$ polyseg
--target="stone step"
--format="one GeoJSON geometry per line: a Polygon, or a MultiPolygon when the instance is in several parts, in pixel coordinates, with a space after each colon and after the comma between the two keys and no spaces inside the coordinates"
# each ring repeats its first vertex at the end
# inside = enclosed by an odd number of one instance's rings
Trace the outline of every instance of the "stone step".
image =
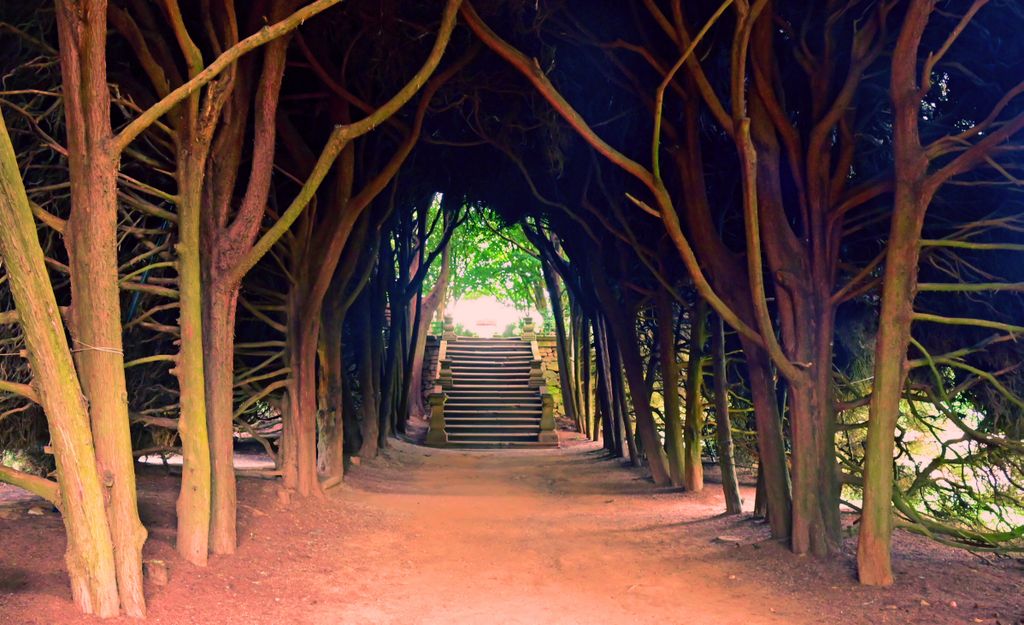
{"type": "Polygon", "coordinates": [[[497,368],[511,367],[522,368],[530,368],[533,364],[531,359],[513,359],[503,360],[487,358],[479,359],[449,359],[447,362],[453,367],[461,366],[464,367],[497,368]]]}
{"type": "Polygon", "coordinates": [[[489,415],[487,416],[446,416],[446,428],[447,424],[468,425],[539,425],[542,417],[538,414],[537,416],[497,417],[489,415]]]}
{"type": "Polygon", "coordinates": [[[499,359],[483,357],[471,357],[465,358],[459,357],[453,358],[449,357],[448,361],[452,366],[475,367],[486,368],[516,366],[517,367],[530,367],[532,358],[533,357],[524,355],[523,357],[499,359]]]}
{"type": "Polygon", "coordinates": [[[521,356],[527,354],[532,354],[532,349],[529,345],[520,347],[510,346],[489,347],[485,348],[465,346],[453,346],[449,345],[446,350],[447,354],[492,355],[496,356],[507,355],[512,355],[521,356]]]}
{"type": "Polygon", "coordinates": [[[457,387],[469,385],[469,386],[482,384],[492,386],[496,388],[501,388],[505,385],[514,386],[529,386],[529,377],[519,378],[501,378],[465,375],[458,377],[452,376],[453,385],[457,387]]]}
{"type": "Polygon", "coordinates": [[[468,415],[481,418],[494,418],[496,415],[508,413],[510,411],[517,412],[525,412],[527,416],[536,417],[542,414],[542,408],[540,404],[530,405],[526,405],[519,403],[511,403],[509,404],[489,404],[485,405],[477,404],[453,404],[445,406],[445,411],[448,416],[453,416],[468,415]]]}
{"type": "Polygon", "coordinates": [[[519,378],[528,379],[530,376],[530,370],[510,371],[506,371],[502,369],[476,370],[461,370],[457,368],[452,368],[452,376],[465,378],[470,377],[494,377],[503,379],[508,378],[519,378]]]}
{"type": "Polygon", "coordinates": [[[530,360],[525,358],[517,359],[505,359],[507,360],[489,358],[473,359],[468,359],[454,358],[447,361],[452,367],[473,367],[485,369],[503,368],[507,367],[524,368],[530,368],[534,363],[530,360]]]}
{"type": "Polygon", "coordinates": [[[525,435],[535,437],[539,436],[540,430],[540,423],[532,425],[526,424],[488,424],[484,425],[478,424],[446,424],[446,431],[450,439],[451,435],[472,434],[525,435]]]}
{"type": "Polygon", "coordinates": [[[482,405],[499,405],[504,406],[520,404],[525,405],[542,405],[541,398],[536,396],[497,396],[485,395],[449,395],[445,404],[446,406],[465,405],[469,404],[482,405]]]}
{"type": "Polygon", "coordinates": [[[484,353],[495,351],[532,351],[531,345],[527,343],[504,343],[482,344],[473,344],[453,343],[449,342],[446,348],[450,351],[454,350],[461,351],[471,351],[484,353]]]}
{"type": "Polygon", "coordinates": [[[488,377],[480,376],[478,377],[453,377],[453,388],[457,389],[467,384],[472,384],[489,383],[496,386],[504,386],[516,388],[529,388],[529,377],[520,378],[504,377],[488,377]]]}
{"type": "Polygon", "coordinates": [[[498,442],[538,442],[539,432],[517,432],[516,431],[499,433],[491,432],[448,432],[448,439],[449,443],[457,441],[498,442]]]}
{"type": "Polygon", "coordinates": [[[526,359],[532,357],[532,352],[528,350],[518,351],[510,351],[494,352],[482,351],[460,350],[446,350],[446,358],[450,359],[455,358],[462,358],[482,360],[526,359]]]}
{"type": "Polygon", "coordinates": [[[447,362],[453,370],[459,368],[466,368],[482,370],[502,370],[506,369],[523,370],[529,371],[532,366],[532,362],[524,360],[518,361],[497,361],[489,360],[483,361],[453,360],[447,362]]]}
{"type": "Polygon", "coordinates": [[[452,388],[455,390],[463,389],[470,390],[484,390],[499,391],[503,389],[530,389],[529,380],[511,380],[479,379],[470,379],[454,380],[452,388]]]}
{"type": "Polygon", "coordinates": [[[538,389],[517,387],[509,388],[501,384],[496,384],[492,385],[485,385],[479,388],[471,386],[463,385],[457,388],[453,387],[445,391],[449,396],[458,395],[483,395],[490,394],[523,396],[521,395],[539,396],[538,389]]]}
{"type": "Polygon", "coordinates": [[[486,415],[487,416],[520,417],[531,417],[538,416],[542,413],[539,408],[535,410],[512,409],[506,410],[489,410],[485,412],[478,410],[464,410],[460,407],[453,410],[444,409],[444,417],[473,417],[486,415]]]}
{"type": "Polygon", "coordinates": [[[519,355],[532,353],[532,348],[527,345],[520,347],[507,346],[485,347],[457,346],[453,346],[449,345],[445,353],[462,353],[478,355],[519,355]]]}
{"type": "Polygon", "coordinates": [[[448,345],[446,349],[446,353],[494,354],[507,354],[505,353],[515,354],[532,353],[532,347],[528,345],[490,346],[483,347],[479,346],[448,345]]]}
{"type": "Polygon", "coordinates": [[[515,340],[503,340],[489,339],[480,341],[465,341],[461,340],[455,341],[451,341],[446,345],[451,349],[455,348],[464,349],[530,349],[531,347],[529,343],[525,341],[515,340]]]}
{"type": "Polygon", "coordinates": [[[541,428],[543,413],[543,400],[537,388],[530,386],[534,360],[531,343],[516,339],[459,339],[447,342],[444,366],[450,367],[451,385],[445,389],[446,400],[444,408],[445,428],[449,447],[468,449],[495,449],[515,447],[557,447],[557,442],[540,442],[541,435],[548,436],[541,428]]]}
{"type": "Polygon", "coordinates": [[[471,377],[475,376],[488,377],[510,378],[511,377],[528,378],[530,374],[529,369],[518,370],[490,369],[464,369],[457,367],[453,367],[452,372],[454,376],[471,377]]]}
{"type": "Polygon", "coordinates": [[[467,404],[499,404],[503,405],[512,404],[525,404],[542,406],[540,395],[536,394],[529,395],[525,394],[508,396],[504,394],[494,395],[481,394],[477,393],[471,394],[456,394],[448,393],[447,400],[444,404],[446,406],[451,406],[467,404]]]}
{"type": "Polygon", "coordinates": [[[532,354],[528,353],[511,356],[494,357],[483,354],[461,354],[447,355],[447,360],[453,364],[472,365],[482,366],[489,365],[505,365],[510,363],[522,366],[529,365],[532,358],[532,354]]]}
{"type": "Polygon", "coordinates": [[[506,404],[517,403],[541,405],[541,397],[535,393],[531,395],[511,395],[511,396],[496,394],[460,395],[459,394],[453,395],[449,393],[447,399],[446,405],[450,405],[454,403],[463,404],[467,403],[478,404],[506,404]]]}
{"type": "Polygon", "coordinates": [[[542,406],[540,398],[533,400],[524,400],[520,398],[506,399],[496,400],[492,398],[449,398],[445,404],[446,409],[471,409],[483,411],[494,409],[513,409],[517,408],[526,409],[535,409],[539,410],[542,406]]]}
{"type": "Polygon", "coordinates": [[[516,395],[527,394],[538,395],[537,388],[510,388],[506,389],[503,385],[495,385],[484,388],[467,388],[465,385],[460,388],[451,388],[445,392],[451,395],[456,394],[478,394],[486,392],[492,392],[486,388],[498,389],[500,394],[512,394],[516,395]]]}
{"type": "Polygon", "coordinates": [[[557,442],[521,441],[497,441],[477,440],[469,441],[457,440],[448,442],[447,447],[470,450],[477,449],[481,450],[494,449],[511,449],[552,448],[557,446],[557,442]]]}

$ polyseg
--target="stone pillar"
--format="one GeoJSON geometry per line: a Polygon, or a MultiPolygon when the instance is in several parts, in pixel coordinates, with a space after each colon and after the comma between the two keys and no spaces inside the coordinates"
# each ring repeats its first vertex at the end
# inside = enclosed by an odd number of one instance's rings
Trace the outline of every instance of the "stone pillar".
{"type": "Polygon", "coordinates": [[[445,359],[440,361],[439,373],[437,382],[442,389],[449,390],[452,388],[453,380],[453,375],[450,360],[445,359]]]}
{"type": "Polygon", "coordinates": [[[530,365],[530,376],[529,383],[531,388],[538,388],[545,385],[545,381],[543,371],[542,360],[536,358],[531,360],[530,365]]]}
{"type": "Polygon", "coordinates": [[[453,341],[457,339],[455,332],[454,321],[452,316],[447,315],[444,317],[443,332],[442,339],[449,341],[453,341]]]}
{"type": "Polygon", "coordinates": [[[523,324],[521,334],[521,339],[525,341],[536,341],[536,332],[534,323],[532,317],[523,317],[523,324]]]}
{"type": "Polygon", "coordinates": [[[426,439],[426,444],[432,446],[443,446],[447,444],[448,439],[445,427],[444,406],[447,396],[439,386],[435,386],[434,391],[428,397],[428,402],[430,409],[430,421],[429,430],[426,439]]]}
{"type": "Polygon", "coordinates": [[[552,395],[544,388],[541,390],[542,406],[542,414],[538,441],[542,443],[553,443],[557,444],[559,440],[557,435],[553,409],[554,404],[552,395]]]}

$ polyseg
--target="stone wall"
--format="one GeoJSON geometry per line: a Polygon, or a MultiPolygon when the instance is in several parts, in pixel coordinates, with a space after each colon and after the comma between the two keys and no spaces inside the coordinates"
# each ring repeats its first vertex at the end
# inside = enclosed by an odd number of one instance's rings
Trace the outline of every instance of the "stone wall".
{"type": "Polygon", "coordinates": [[[435,381],[434,379],[438,358],[440,342],[440,337],[435,335],[427,335],[426,340],[423,363],[422,378],[422,392],[425,397],[432,392],[435,381]]]}
{"type": "Polygon", "coordinates": [[[558,385],[558,373],[557,342],[555,336],[538,335],[537,339],[538,349],[542,362],[542,366],[548,385],[558,385]]]}
{"type": "Polygon", "coordinates": [[[554,400],[554,410],[557,415],[564,415],[560,384],[557,351],[557,340],[555,335],[537,335],[538,350],[542,361],[542,368],[546,385],[554,400]]]}

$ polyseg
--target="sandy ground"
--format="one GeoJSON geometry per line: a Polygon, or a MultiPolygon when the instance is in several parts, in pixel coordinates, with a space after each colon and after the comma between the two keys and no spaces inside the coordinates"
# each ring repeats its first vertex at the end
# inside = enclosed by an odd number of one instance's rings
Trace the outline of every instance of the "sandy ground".
{"type": "MultiPolygon", "coordinates": [[[[145,557],[167,561],[171,581],[164,587],[147,582],[150,624],[313,625],[613,624],[704,625],[929,623],[1024,623],[1024,568],[1018,560],[988,562],[908,536],[900,536],[896,562],[901,582],[893,589],[861,589],[852,578],[851,540],[846,553],[829,563],[797,558],[766,538],[766,528],[749,517],[723,517],[719,485],[712,483],[700,494],[656,490],[644,476],[607,457],[593,445],[569,440],[561,450],[478,452],[435,450],[400,442],[375,461],[352,467],[344,486],[332,490],[325,501],[282,500],[274,482],[247,479],[240,482],[240,550],[235,556],[216,558],[203,570],[178,560],[172,549],[176,480],[158,468],[145,468],[140,477],[143,520],[152,531],[145,557]]],[[[21,513],[0,519],[0,624],[100,623],[74,614],[62,566],[63,530],[58,515],[31,516],[21,513]]],[[[33,503],[22,500],[5,504],[18,510],[33,503]]]]}

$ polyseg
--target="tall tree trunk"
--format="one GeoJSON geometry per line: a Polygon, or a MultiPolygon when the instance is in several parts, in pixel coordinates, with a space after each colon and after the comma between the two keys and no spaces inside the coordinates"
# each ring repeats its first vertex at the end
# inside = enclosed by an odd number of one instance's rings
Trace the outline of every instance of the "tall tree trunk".
{"type": "Polygon", "coordinates": [[[586,434],[592,441],[597,441],[599,437],[598,426],[593,404],[592,381],[591,332],[591,322],[589,317],[582,315],[583,322],[581,326],[581,366],[582,378],[581,382],[583,402],[581,407],[586,428],[586,434]]]}
{"type": "Polygon", "coordinates": [[[450,258],[449,245],[445,245],[441,255],[441,263],[437,280],[430,292],[421,302],[421,311],[416,343],[414,347],[409,388],[410,392],[410,413],[423,417],[426,413],[423,392],[423,369],[426,341],[434,315],[441,307],[447,296],[448,285],[450,280],[450,258]]]}
{"type": "Polygon", "coordinates": [[[104,499],[113,543],[121,605],[130,616],[144,616],[141,551],[148,533],[139,521],[124,369],[117,254],[117,201],[116,178],[119,164],[110,123],[110,105],[106,69],[107,3],[102,0],[58,0],[56,12],[59,38],[71,188],[71,212],[65,231],[72,299],[71,330],[82,389],[88,402],[98,467],[107,490],[104,499]]]}
{"type": "Polygon", "coordinates": [[[656,299],[657,328],[659,343],[661,374],[663,387],[666,449],[669,469],[673,486],[678,487],[684,484],[685,454],[682,423],[680,417],[679,384],[679,372],[676,360],[676,340],[674,328],[675,315],[669,294],[663,290],[659,290],[656,299]]]}
{"type": "MultiPolygon", "coordinates": [[[[62,517],[67,534],[66,562],[75,604],[85,613],[105,617],[118,616],[119,571],[115,565],[114,543],[104,504],[105,495],[90,429],[89,415],[45,265],[45,259],[6,126],[0,116],[0,258],[4,259],[11,291],[25,337],[35,387],[47,418],[56,462],[62,517]]],[[[136,609],[143,609],[140,586],[136,609]]]]}
{"type": "Polygon", "coordinates": [[[234,426],[233,411],[235,321],[239,288],[225,285],[221,281],[208,276],[204,281],[203,314],[203,338],[206,369],[205,382],[208,432],[210,449],[211,490],[210,551],[215,554],[227,555],[235,552],[237,541],[237,492],[234,465],[234,426]]]}
{"type": "Polygon", "coordinates": [[[613,406],[616,412],[616,421],[619,434],[619,440],[623,442],[626,450],[625,454],[632,466],[638,467],[642,465],[641,451],[638,446],[629,412],[627,406],[627,395],[625,385],[621,352],[613,334],[610,339],[609,343],[612,372],[613,406]]]}
{"type": "Polygon", "coordinates": [[[289,411],[283,417],[283,429],[288,437],[288,452],[283,458],[286,487],[293,488],[300,496],[322,495],[317,474],[316,444],[317,384],[316,362],[320,327],[320,311],[309,311],[304,304],[307,286],[304,275],[298,275],[294,286],[295,296],[301,303],[293,308],[288,320],[287,353],[291,370],[291,387],[289,411]]]}
{"type": "Polygon", "coordinates": [[[742,510],[742,501],[736,472],[729,406],[726,353],[725,348],[724,323],[720,316],[715,315],[715,324],[712,334],[712,351],[717,442],[723,492],[727,514],[740,514],[742,510]]]}
{"type": "Polygon", "coordinates": [[[558,283],[558,278],[548,262],[541,260],[542,271],[551,303],[551,309],[554,320],[556,335],[556,348],[559,373],[559,379],[563,408],[566,417],[578,423],[575,397],[570,370],[569,347],[564,318],[564,312],[561,299],[561,289],[558,283]]]}
{"type": "Polygon", "coordinates": [[[634,321],[625,317],[617,302],[605,297],[606,306],[610,307],[609,314],[617,341],[624,371],[629,385],[631,402],[636,413],[636,427],[642,443],[652,477],[657,485],[671,484],[666,458],[656,431],[644,371],[644,366],[634,325],[634,321]]]}
{"type": "MultiPolygon", "coordinates": [[[[211,501],[211,459],[207,423],[203,331],[202,284],[200,254],[200,212],[203,177],[202,163],[205,159],[207,141],[203,140],[198,147],[192,143],[178,146],[185,154],[179,157],[180,168],[178,174],[179,194],[177,260],[179,279],[179,307],[180,349],[173,372],[179,380],[180,412],[178,430],[182,445],[182,479],[177,505],[177,551],[189,562],[202,566],[207,563],[210,533],[211,501]]],[[[190,114],[186,126],[196,123],[190,114]]],[[[185,141],[193,137],[193,133],[185,132],[185,141]]]]}
{"type": "Polygon", "coordinates": [[[789,538],[791,529],[791,501],[789,477],[778,405],[776,401],[770,361],[763,349],[741,337],[740,341],[747,361],[751,395],[755,416],[759,457],[759,470],[763,476],[766,509],[773,538],[789,538]]]}
{"type": "Polygon", "coordinates": [[[755,491],[754,514],[755,516],[767,519],[769,515],[768,510],[768,506],[765,483],[764,476],[763,465],[759,462],[757,473],[755,491]]]}
{"type": "Polygon", "coordinates": [[[795,361],[812,363],[806,379],[791,380],[788,389],[792,445],[793,507],[791,546],[794,552],[800,554],[808,553],[824,557],[838,550],[840,544],[839,485],[835,455],[832,380],[832,358],[833,320],[831,307],[827,304],[828,294],[820,294],[811,301],[798,302],[802,309],[794,318],[800,321],[794,334],[803,335],[788,342],[793,350],[792,356],[795,361]]]}
{"type": "Polygon", "coordinates": [[[598,404],[602,419],[604,435],[604,446],[616,457],[622,457],[622,442],[618,435],[618,429],[615,420],[614,400],[612,392],[611,375],[611,368],[607,346],[607,337],[604,329],[605,325],[600,318],[595,318],[594,330],[597,379],[597,392],[598,404]]]}
{"type": "Polygon", "coordinates": [[[572,360],[572,383],[574,406],[579,431],[586,434],[587,426],[583,413],[582,372],[582,337],[584,322],[582,313],[577,303],[572,300],[570,292],[570,318],[572,322],[572,343],[573,347],[572,360]]]}
{"type": "Polygon", "coordinates": [[[874,382],[869,409],[868,431],[865,449],[863,503],[858,544],[858,570],[860,582],[869,585],[889,585],[893,583],[891,560],[893,465],[895,430],[900,413],[900,403],[907,371],[906,364],[917,284],[920,239],[926,213],[935,189],[926,183],[929,163],[919,135],[920,96],[917,79],[918,49],[933,6],[931,2],[916,0],[910,3],[893,56],[890,88],[894,109],[893,143],[895,174],[893,206],[883,279],[878,333],[875,347],[874,382]]]}
{"type": "Polygon", "coordinates": [[[339,368],[342,372],[342,400],[344,425],[343,426],[343,451],[348,454],[356,454],[361,446],[362,442],[362,436],[360,430],[360,421],[355,401],[354,392],[348,372],[348,366],[344,347],[341,352],[342,362],[339,368]]]}
{"type": "Polygon", "coordinates": [[[376,369],[376,361],[374,350],[380,339],[374,335],[379,334],[380,330],[375,312],[376,305],[373,300],[377,297],[377,288],[373,287],[367,290],[360,298],[361,317],[364,325],[362,331],[358,332],[357,351],[360,357],[359,368],[359,378],[361,401],[361,426],[362,444],[358,453],[361,458],[372,458],[377,456],[379,425],[377,389],[376,385],[380,373],[376,369]]]}
{"type": "Polygon", "coordinates": [[[701,390],[703,382],[703,350],[706,339],[707,302],[698,296],[692,315],[690,334],[690,350],[687,367],[685,421],[683,432],[685,447],[685,460],[684,483],[686,489],[695,492],[701,491],[704,484],[702,458],[703,401],[701,390]]]}
{"type": "Polygon", "coordinates": [[[327,483],[332,484],[340,482],[344,473],[343,450],[344,425],[343,414],[343,370],[342,343],[344,318],[343,301],[345,292],[336,282],[334,290],[328,293],[325,303],[320,338],[321,398],[318,412],[317,463],[318,471],[327,483]]]}

